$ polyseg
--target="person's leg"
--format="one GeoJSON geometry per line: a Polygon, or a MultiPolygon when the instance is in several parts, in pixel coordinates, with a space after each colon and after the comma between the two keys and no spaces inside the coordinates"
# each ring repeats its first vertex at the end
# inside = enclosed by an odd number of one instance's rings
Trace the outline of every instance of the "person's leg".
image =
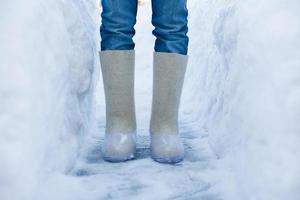
{"type": "Polygon", "coordinates": [[[134,158],[135,149],[136,127],[136,120],[134,100],[134,71],[135,59],[134,44],[132,38],[135,32],[133,27],[134,27],[136,21],[137,5],[137,0],[102,0],[103,12],[102,11],[101,40],[101,46],[100,59],[103,78],[106,107],[106,126],[104,142],[102,149],[103,156],[105,160],[115,162],[125,161],[134,158]]]}
{"type": "Polygon", "coordinates": [[[153,13],[152,22],[155,27],[153,33],[156,37],[153,67],[154,76],[153,85],[152,110],[150,126],[151,142],[151,155],[154,160],[165,163],[175,163],[183,160],[184,156],[184,150],[183,145],[179,137],[178,124],[178,109],[179,109],[181,93],[188,59],[187,54],[188,41],[187,32],[187,15],[186,0],[152,0],[153,13]]]}
{"type": "Polygon", "coordinates": [[[134,27],[136,23],[137,8],[138,4],[138,0],[102,0],[102,14],[101,12],[102,23],[100,28],[101,42],[101,51],[112,50],[130,50],[134,49],[135,45],[133,41],[133,36],[135,35],[135,31],[134,27]]]}
{"type": "Polygon", "coordinates": [[[188,51],[188,47],[189,39],[187,35],[188,29],[188,19],[187,0],[152,0],[152,23],[155,28],[153,31],[153,35],[156,37],[155,46],[154,48],[156,53],[157,52],[176,53],[180,54],[187,55],[188,51]]]}

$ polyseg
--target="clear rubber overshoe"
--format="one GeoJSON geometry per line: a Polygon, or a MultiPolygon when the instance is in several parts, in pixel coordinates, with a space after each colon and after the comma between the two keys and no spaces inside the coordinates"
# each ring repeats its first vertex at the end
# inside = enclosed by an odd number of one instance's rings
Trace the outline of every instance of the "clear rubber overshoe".
{"type": "Polygon", "coordinates": [[[136,132],[132,133],[125,133],[127,134],[121,133],[112,133],[114,134],[107,133],[105,134],[104,143],[102,147],[102,149],[103,159],[110,162],[122,162],[134,159],[135,158],[136,144],[136,132]]]}
{"type": "Polygon", "coordinates": [[[179,136],[175,134],[151,134],[151,139],[150,143],[151,155],[152,159],[156,161],[161,163],[174,164],[180,162],[184,160],[184,147],[182,142],[179,136]]]}

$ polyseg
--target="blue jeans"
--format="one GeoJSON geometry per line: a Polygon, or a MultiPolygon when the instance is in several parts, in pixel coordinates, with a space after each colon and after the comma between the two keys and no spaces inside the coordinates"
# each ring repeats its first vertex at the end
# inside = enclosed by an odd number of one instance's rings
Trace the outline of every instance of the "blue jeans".
{"type": "MultiPolygon", "coordinates": [[[[189,39],[187,35],[188,29],[188,11],[186,6],[187,0],[152,0],[152,23],[155,28],[152,33],[156,38],[154,49],[157,52],[179,53],[180,54],[186,55],[188,51],[188,45],[189,39]]],[[[135,45],[133,41],[133,36],[135,35],[135,31],[134,27],[136,23],[136,19],[138,4],[138,0],[102,0],[102,4],[103,10],[101,15],[102,19],[102,24],[100,28],[101,39],[101,50],[130,50],[134,49],[135,45]]]]}

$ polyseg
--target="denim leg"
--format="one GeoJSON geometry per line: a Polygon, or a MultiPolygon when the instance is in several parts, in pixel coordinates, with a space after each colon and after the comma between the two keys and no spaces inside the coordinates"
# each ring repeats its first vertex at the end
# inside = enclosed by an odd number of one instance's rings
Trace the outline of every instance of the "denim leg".
{"type": "Polygon", "coordinates": [[[160,52],[177,53],[181,54],[186,55],[188,51],[188,47],[189,39],[187,35],[188,29],[188,12],[186,4],[187,4],[187,0],[152,0],[152,23],[155,28],[153,31],[153,35],[156,37],[155,46],[154,48],[156,52],[160,52]]]}
{"type": "Polygon", "coordinates": [[[135,45],[132,38],[135,34],[134,26],[136,23],[136,16],[137,12],[138,0],[102,0],[102,8],[103,8],[101,16],[102,18],[102,23],[100,28],[101,42],[101,51],[108,50],[129,50],[134,49],[135,45]]]}

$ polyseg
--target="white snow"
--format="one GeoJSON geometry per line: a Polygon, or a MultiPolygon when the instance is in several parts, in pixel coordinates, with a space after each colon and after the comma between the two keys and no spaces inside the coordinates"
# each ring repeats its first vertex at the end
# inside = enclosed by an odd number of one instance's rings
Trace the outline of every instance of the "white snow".
{"type": "Polygon", "coordinates": [[[151,8],[148,0],[139,8],[136,40],[136,101],[138,124],[138,146],[137,159],[130,162],[115,164],[104,162],[101,158],[100,147],[102,143],[105,121],[103,88],[97,52],[99,48],[99,3],[91,0],[55,0],[49,1],[35,0],[1,2],[0,67],[0,200],[18,200],[55,199],[59,200],[140,199],[265,200],[298,200],[300,195],[300,123],[300,40],[300,4],[298,0],[243,0],[189,0],[190,16],[189,20],[190,38],[189,64],[180,108],[180,128],[186,151],[186,158],[184,162],[175,166],[158,164],[150,159],[148,132],[151,103],[153,37],[151,33],[151,8]]]}

